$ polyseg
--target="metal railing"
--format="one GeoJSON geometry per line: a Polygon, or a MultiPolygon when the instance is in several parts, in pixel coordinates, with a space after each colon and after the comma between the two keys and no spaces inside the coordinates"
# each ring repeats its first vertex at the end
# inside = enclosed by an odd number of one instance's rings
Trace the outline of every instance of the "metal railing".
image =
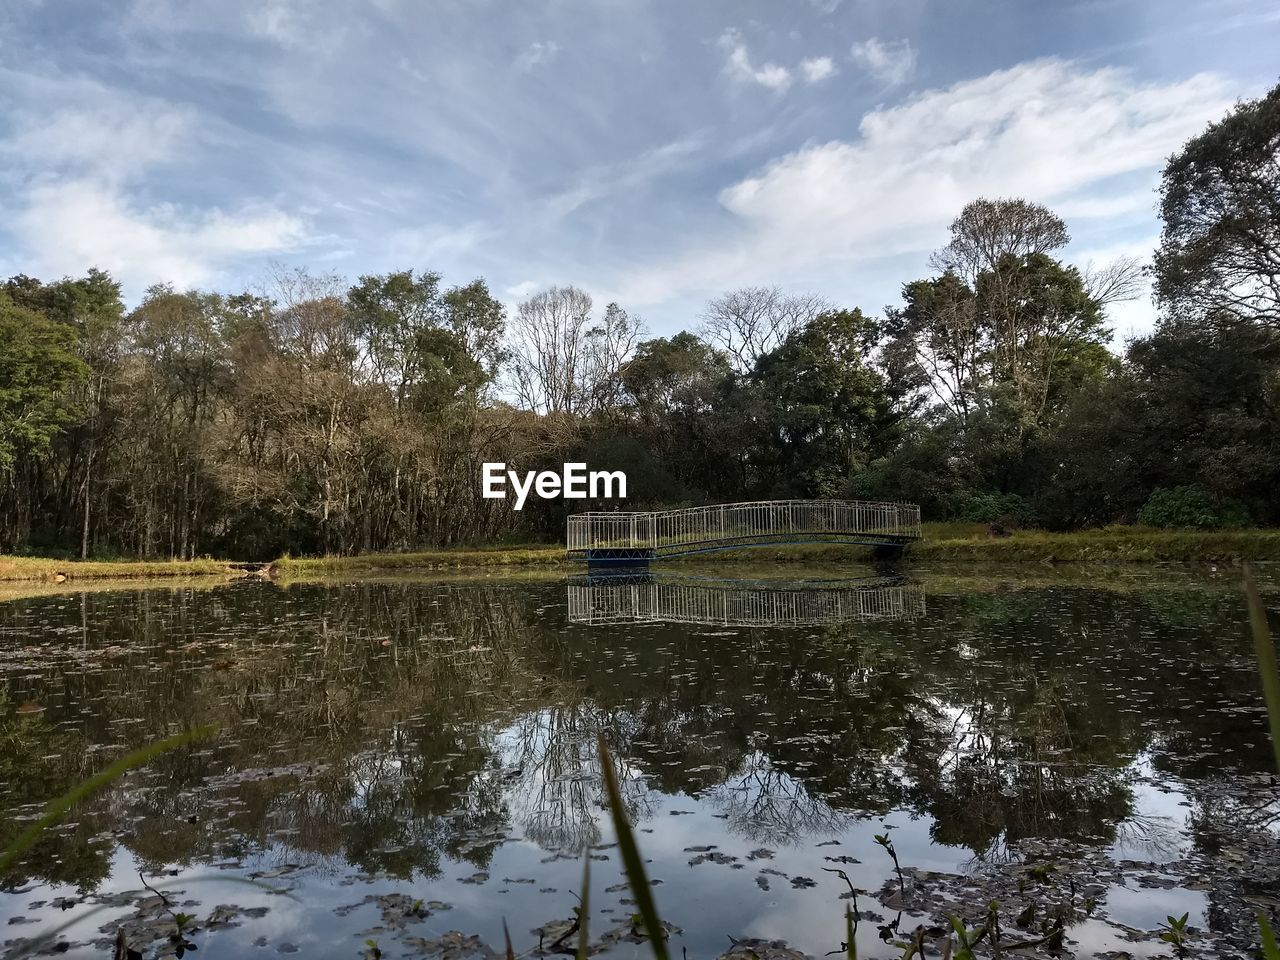
{"type": "Polygon", "coordinates": [[[812,540],[862,539],[867,542],[903,542],[921,537],[920,506],[906,503],[820,500],[784,500],[725,504],[656,512],[589,512],[569,516],[567,527],[567,548],[570,555],[581,555],[593,550],[647,550],[658,556],[729,545],[812,540]]]}
{"type": "Polygon", "coordinates": [[[619,578],[618,582],[572,583],[568,586],[569,621],[577,623],[658,622],[744,626],[796,626],[851,622],[911,620],[925,615],[925,597],[920,585],[908,582],[865,584],[825,584],[819,587],[775,586],[753,583],[619,578]]]}

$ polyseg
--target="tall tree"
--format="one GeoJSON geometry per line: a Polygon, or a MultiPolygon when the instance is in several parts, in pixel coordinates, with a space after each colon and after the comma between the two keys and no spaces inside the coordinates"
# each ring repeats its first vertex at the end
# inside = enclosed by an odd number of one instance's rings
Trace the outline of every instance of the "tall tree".
{"type": "Polygon", "coordinates": [[[1242,102],[1226,117],[1189,142],[1166,165],[1161,184],[1162,239],[1155,260],[1156,292],[1165,315],[1210,318],[1233,315],[1280,328],[1280,88],[1279,84],[1261,99],[1242,102]]]}
{"type": "Polygon", "coordinates": [[[939,277],[914,281],[903,286],[903,309],[886,309],[886,331],[889,335],[888,351],[908,368],[915,366],[922,386],[927,384],[936,400],[964,423],[980,400],[990,349],[991,330],[982,322],[974,290],[953,271],[948,270],[939,277]]]}
{"type": "Polygon", "coordinates": [[[758,398],[757,414],[769,437],[761,456],[769,491],[789,491],[808,496],[838,496],[846,487],[850,478],[891,448],[899,418],[880,372],[869,362],[879,335],[878,327],[858,310],[827,311],[790,336],[777,349],[761,357],[752,376],[758,398]]]}
{"type": "Polygon", "coordinates": [[[74,391],[88,378],[88,366],[76,355],[76,333],[70,325],[51,321],[33,310],[17,305],[7,291],[0,290],[0,480],[8,489],[10,508],[2,511],[7,519],[0,527],[5,544],[10,548],[24,542],[30,534],[33,504],[30,476],[23,474],[32,467],[31,461],[47,456],[60,433],[72,422],[77,413],[73,401],[74,391]]]}
{"type": "Polygon", "coordinates": [[[950,226],[950,242],[932,256],[931,263],[940,272],[954,272],[972,286],[976,286],[978,275],[993,270],[1005,256],[1020,258],[1035,254],[1046,254],[1066,246],[1070,238],[1064,221],[1044,206],[1019,198],[980,198],[967,204],[950,226]]]}

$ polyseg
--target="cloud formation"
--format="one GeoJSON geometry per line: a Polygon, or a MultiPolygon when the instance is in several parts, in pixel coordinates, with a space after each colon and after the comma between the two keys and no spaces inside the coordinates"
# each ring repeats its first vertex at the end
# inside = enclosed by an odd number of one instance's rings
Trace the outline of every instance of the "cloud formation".
{"type": "Polygon", "coordinates": [[[732,28],[727,30],[721,35],[720,44],[727,52],[725,71],[727,75],[739,82],[759,85],[779,92],[787,90],[792,81],[791,72],[786,68],[768,61],[759,67],[753,65],[746,45],[740,32],[732,28]]]}
{"type": "Polygon", "coordinates": [[[909,41],[905,39],[885,41],[873,37],[853,44],[850,54],[852,62],[879,82],[890,87],[901,85],[911,78],[915,71],[917,56],[909,41]]]}
{"type": "Polygon", "coordinates": [[[43,92],[54,109],[14,114],[12,134],[0,142],[12,198],[4,207],[8,233],[18,241],[26,257],[21,268],[46,277],[80,274],[92,265],[108,270],[136,296],[147,284],[163,281],[186,287],[215,280],[220,268],[243,258],[278,253],[303,243],[306,233],[302,219],[265,201],[244,198],[232,207],[196,207],[152,197],[149,178],[183,160],[187,151],[208,149],[213,145],[194,111],[150,98],[122,98],[98,85],[76,80],[46,86],[43,92]]]}
{"type": "Polygon", "coordinates": [[[443,0],[426,9],[403,0],[227,0],[207,5],[185,0],[17,0],[0,20],[0,48],[28,54],[0,63],[0,272],[51,276],[98,264],[118,274],[133,302],[151,282],[199,283],[229,291],[253,285],[270,261],[328,269],[349,276],[413,267],[439,271],[453,283],[484,275],[494,291],[528,290],[528,284],[574,283],[643,311],[659,333],[689,324],[706,298],[743,283],[775,282],[874,310],[896,298],[901,280],[924,274],[928,250],[944,240],[946,224],[974,195],[1023,193],[1060,211],[1084,251],[1145,244],[1159,231],[1152,190],[1163,158],[1231,101],[1275,83],[1273,52],[1280,38],[1273,0],[1231,0],[1233,16],[1208,19],[1201,0],[1130,0],[1124,4],[933,4],[881,4],[811,0],[744,7],[733,0],[578,3],[528,0],[495,17],[490,2],[443,0]],[[1011,46],[989,30],[995,17],[1011,46]]]}
{"type": "Polygon", "coordinates": [[[809,84],[816,84],[833,76],[837,71],[832,57],[822,56],[802,60],[800,64],[801,71],[809,84]]]}
{"type": "Polygon", "coordinates": [[[719,201],[734,218],[733,228],[704,247],[681,251],[675,260],[655,264],[633,276],[627,292],[639,302],[671,287],[715,288],[743,283],[746,277],[780,280],[796,269],[927,250],[944,243],[946,226],[967,201],[979,196],[1021,196],[1056,207],[1078,203],[1085,192],[1119,179],[1128,185],[1108,206],[1132,211],[1150,202],[1158,168],[1173,149],[1227,109],[1232,101],[1223,79],[1206,73],[1170,84],[1141,84],[1128,71],[1092,68],[1048,58],[926,92],[902,104],[870,111],[861,118],[857,137],[810,144],[781,156],[720,192],[719,201]]]}

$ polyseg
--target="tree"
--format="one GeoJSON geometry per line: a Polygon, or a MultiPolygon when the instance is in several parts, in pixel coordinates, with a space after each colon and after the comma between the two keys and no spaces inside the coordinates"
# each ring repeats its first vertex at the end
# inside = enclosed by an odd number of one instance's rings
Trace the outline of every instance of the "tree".
{"type": "Polygon", "coordinates": [[[729,377],[731,372],[727,359],[723,354],[690,332],[683,331],[670,338],[660,338],[639,343],[633,356],[620,370],[621,380],[630,397],[630,402],[642,420],[654,423],[664,422],[679,414],[699,414],[707,412],[714,387],[729,377]]]}
{"type": "Polygon", "coordinates": [[[1019,257],[1007,254],[991,269],[980,274],[976,294],[981,323],[990,331],[994,379],[1010,384],[1029,415],[1040,422],[1050,413],[1056,388],[1062,380],[1100,372],[1110,360],[1105,345],[1110,336],[1100,304],[1089,296],[1079,271],[1038,252],[1019,257]]]}
{"type": "Polygon", "coordinates": [[[731,291],[708,302],[703,318],[702,336],[710,343],[728,356],[733,367],[739,373],[749,373],[763,355],[775,349],[793,333],[801,329],[821,313],[830,309],[832,305],[822,297],[814,295],[787,295],[776,287],[746,287],[731,291]]]}
{"type": "Polygon", "coordinates": [[[499,367],[507,358],[502,343],[506,322],[506,312],[502,304],[492,296],[484,279],[477,279],[466,285],[452,288],[442,297],[449,328],[460,338],[470,354],[484,369],[487,381],[492,381],[497,375],[499,367]]]}
{"type": "Polygon", "coordinates": [[[976,297],[972,288],[953,271],[949,270],[936,278],[914,281],[903,286],[904,309],[886,309],[886,329],[890,336],[889,350],[905,364],[919,369],[921,386],[927,384],[936,399],[964,423],[978,402],[990,349],[991,332],[981,321],[976,297]]]}
{"type": "Polygon", "coordinates": [[[519,401],[526,407],[544,415],[586,415],[613,407],[620,397],[620,372],[643,333],[643,324],[616,304],[609,304],[600,323],[591,322],[592,297],[576,287],[552,287],[521,303],[510,326],[512,387],[519,401]]]}
{"type": "Polygon", "coordinates": [[[76,353],[88,366],[88,375],[74,391],[72,402],[79,412],[76,423],[68,428],[62,441],[66,449],[59,465],[64,469],[57,509],[69,520],[79,501],[80,533],[79,553],[83,560],[89,553],[96,485],[103,451],[112,443],[115,420],[109,394],[117,379],[122,340],[121,325],[124,313],[120,285],[104,272],[92,267],[82,279],[63,279],[49,285],[25,276],[14,277],[4,285],[15,301],[40,313],[46,319],[71,327],[76,333],[76,353]]]}
{"type": "Polygon", "coordinates": [[[76,411],[69,402],[72,388],[84,381],[88,374],[88,367],[75,353],[77,342],[74,329],[68,325],[50,321],[34,311],[17,305],[7,293],[0,292],[0,474],[11,474],[21,456],[41,456],[49,452],[55,438],[73,419],[76,411]]]}
{"type": "Polygon", "coordinates": [[[419,338],[422,331],[439,329],[445,322],[446,310],[440,295],[438,274],[425,272],[415,275],[412,269],[380,275],[364,276],[347,292],[347,307],[364,351],[370,375],[388,390],[398,410],[403,405],[407,395],[419,380],[424,359],[419,338]]]}
{"type": "Polygon", "coordinates": [[[1145,494],[1158,486],[1171,487],[1199,484],[1221,498],[1245,501],[1255,519],[1265,522],[1280,520],[1274,492],[1280,484],[1280,332],[1244,320],[1218,321],[1208,324],[1189,320],[1162,323],[1153,334],[1132,343],[1127,358],[1136,381],[1137,401],[1129,407],[1143,421],[1144,433],[1137,448],[1144,453],[1145,494]]]}
{"type": "Polygon", "coordinates": [[[940,272],[952,271],[974,287],[980,274],[990,271],[1006,256],[1020,258],[1035,254],[1045,254],[1066,246],[1070,239],[1064,221],[1044,206],[1022,199],[993,199],[980,198],[967,204],[950,226],[950,242],[931,257],[931,265],[940,272]]]}
{"type": "Polygon", "coordinates": [[[138,474],[130,483],[137,541],[143,554],[162,553],[184,559],[197,554],[216,488],[212,481],[212,464],[218,456],[211,446],[211,433],[230,375],[221,328],[223,299],[218,295],[194,291],[178,292],[166,285],[152,286],[138,306],[126,319],[128,340],[123,379],[124,397],[135,421],[131,453],[138,474]]]}
{"type": "Polygon", "coordinates": [[[591,297],[580,289],[571,286],[549,288],[520,303],[508,331],[511,339],[512,385],[518,399],[525,407],[544,414],[572,414],[579,411],[585,401],[581,393],[585,338],[592,306],[591,297]]]}
{"type": "Polygon", "coordinates": [[[1162,238],[1155,260],[1156,293],[1165,316],[1212,318],[1233,315],[1280,328],[1280,88],[1279,84],[1263,98],[1238,104],[1232,113],[1186,144],[1166,165],[1161,185],[1162,238]]]}
{"type": "Polygon", "coordinates": [[[643,321],[629,314],[616,303],[609,303],[606,308],[601,322],[590,327],[586,333],[581,390],[585,400],[585,413],[606,413],[616,411],[624,392],[621,371],[632,355],[644,331],[643,321]]]}
{"type": "Polygon", "coordinates": [[[22,465],[48,456],[55,440],[77,415],[72,392],[88,378],[88,367],[76,354],[76,336],[73,327],[46,319],[38,313],[16,304],[7,292],[0,289],[0,487],[9,502],[0,512],[5,518],[0,524],[0,537],[8,550],[25,542],[30,535],[34,499],[29,477],[20,475],[22,465]]]}
{"type": "Polygon", "coordinates": [[[777,349],[761,357],[751,378],[758,400],[757,415],[767,437],[759,458],[769,492],[786,490],[809,496],[838,496],[852,477],[892,446],[899,417],[891,402],[882,374],[872,367],[870,357],[879,335],[878,327],[857,309],[825,312],[791,335],[777,349]]]}

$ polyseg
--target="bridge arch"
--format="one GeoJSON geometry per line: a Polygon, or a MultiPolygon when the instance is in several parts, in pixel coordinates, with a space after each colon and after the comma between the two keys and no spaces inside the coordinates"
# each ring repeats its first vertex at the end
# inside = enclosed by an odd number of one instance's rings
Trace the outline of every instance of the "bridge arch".
{"type": "Polygon", "coordinates": [[[635,564],[719,550],[787,544],[844,543],[901,549],[921,536],[919,505],[890,502],[819,500],[779,500],[721,504],[657,512],[592,512],[570,515],[567,524],[567,556],[590,563],[635,564]]]}

